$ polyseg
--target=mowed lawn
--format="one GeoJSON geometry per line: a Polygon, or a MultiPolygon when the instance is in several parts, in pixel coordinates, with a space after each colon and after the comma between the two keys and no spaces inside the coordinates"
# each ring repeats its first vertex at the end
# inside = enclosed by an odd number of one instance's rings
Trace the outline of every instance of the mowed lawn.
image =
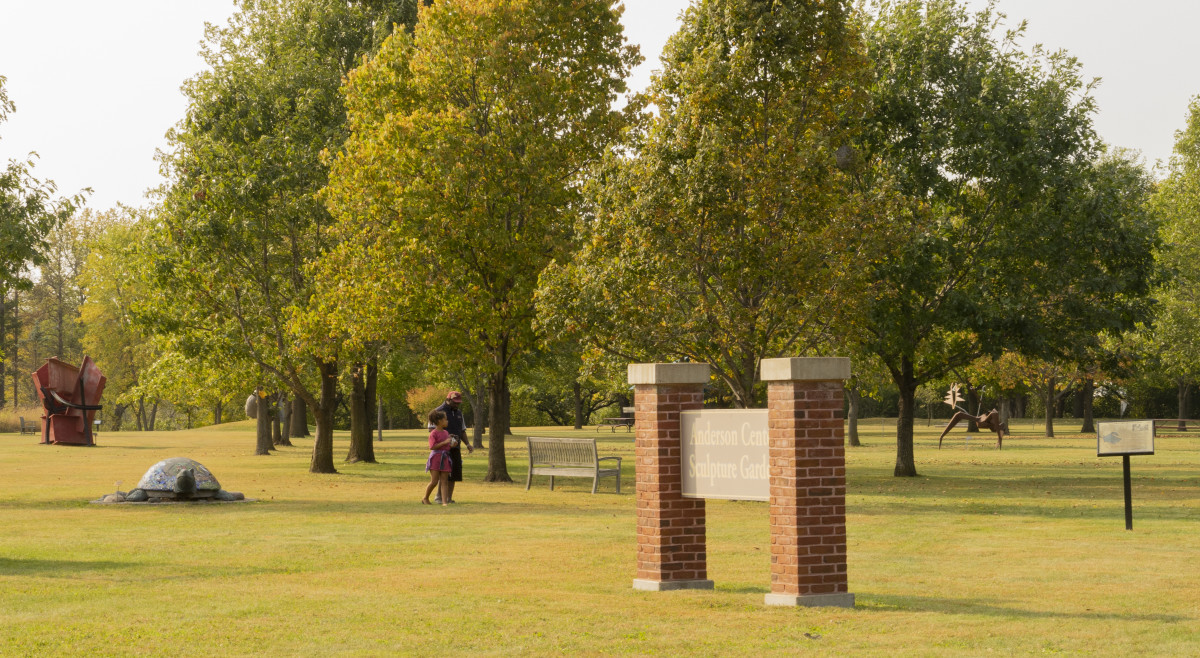
{"type": "MultiPolygon", "coordinates": [[[[763,503],[708,501],[709,573],[715,592],[635,592],[635,512],[633,440],[624,430],[522,429],[506,443],[511,484],[483,484],[487,456],[476,451],[451,508],[423,506],[425,432],[388,432],[376,448],[379,464],[342,464],[347,436],[336,435],[337,476],[308,474],[311,440],[256,458],[248,422],[179,433],[101,433],[98,448],[37,446],[37,437],[0,434],[0,655],[348,655],[435,654],[956,655],[1057,653],[1200,656],[1200,434],[1158,439],[1156,456],[1133,457],[1134,531],[1124,530],[1120,459],[1095,457],[1095,437],[1068,433],[1049,440],[1029,421],[997,452],[990,437],[954,433],[938,452],[935,427],[918,420],[917,479],[894,479],[894,420],[862,424],[865,447],[848,449],[849,582],[856,609],[767,608],[762,603],[769,584],[767,508],[763,503]],[[203,506],[89,505],[118,486],[127,491],[158,459],[190,456],[211,469],[226,489],[243,492],[258,502],[203,506]],[[525,492],[524,434],[598,437],[600,453],[625,456],[621,495],[609,477],[592,496],[590,480],[562,479],[552,493],[544,476],[525,492]]],[[[1076,421],[1063,421],[1059,432],[1077,430],[1076,421]]]]}

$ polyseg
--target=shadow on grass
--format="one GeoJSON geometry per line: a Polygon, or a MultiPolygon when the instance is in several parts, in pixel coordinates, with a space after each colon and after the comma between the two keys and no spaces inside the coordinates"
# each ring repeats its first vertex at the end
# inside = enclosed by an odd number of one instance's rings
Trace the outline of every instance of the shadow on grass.
{"type": "Polygon", "coordinates": [[[501,515],[519,517],[523,515],[535,515],[542,519],[561,516],[566,522],[583,517],[605,518],[620,514],[618,510],[603,506],[593,507],[568,505],[570,501],[529,503],[495,502],[456,492],[455,504],[445,507],[438,505],[422,505],[418,493],[411,500],[363,501],[328,501],[316,499],[296,499],[269,501],[271,508],[293,514],[346,516],[359,514],[366,515],[409,515],[416,516],[440,513],[501,515]]]}
{"type": "Polygon", "coordinates": [[[1140,615],[1091,611],[1073,612],[1042,610],[1031,610],[1002,605],[999,601],[983,599],[957,599],[938,597],[887,595],[879,595],[856,593],[857,609],[868,612],[881,612],[902,611],[992,616],[1016,619],[1068,619],[1176,623],[1193,621],[1193,618],[1180,615],[1156,614],[1140,615]]]}
{"type": "Polygon", "coordinates": [[[137,562],[95,561],[62,560],[46,559],[26,559],[0,558],[0,573],[11,575],[66,577],[73,577],[83,573],[114,572],[122,569],[141,568],[146,564],[137,562]]]}
{"type": "Polygon", "coordinates": [[[723,585],[718,582],[715,586],[715,590],[720,593],[739,594],[768,594],[770,591],[770,587],[766,586],[742,585],[723,585]]]}

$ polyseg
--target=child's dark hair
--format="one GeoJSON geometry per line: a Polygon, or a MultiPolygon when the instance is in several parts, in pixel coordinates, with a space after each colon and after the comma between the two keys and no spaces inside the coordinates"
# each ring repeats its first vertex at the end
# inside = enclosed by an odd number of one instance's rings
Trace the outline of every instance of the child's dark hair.
{"type": "Polygon", "coordinates": [[[428,418],[429,423],[436,427],[439,421],[446,418],[446,414],[443,410],[435,409],[429,413],[428,418]]]}

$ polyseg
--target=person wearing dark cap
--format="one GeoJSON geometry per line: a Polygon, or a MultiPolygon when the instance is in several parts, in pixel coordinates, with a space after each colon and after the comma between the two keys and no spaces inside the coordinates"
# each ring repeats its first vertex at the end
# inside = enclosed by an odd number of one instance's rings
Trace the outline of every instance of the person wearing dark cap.
{"type": "MultiPolygon", "coordinates": [[[[464,418],[460,409],[462,398],[461,392],[451,390],[447,395],[444,403],[436,409],[446,414],[447,422],[446,429],[455,440],[448,452],[452,463],[447,489],[448,503],[455,503],[453,496],[456,482],[462,481],[462,473],[463,459],[461,453],[461,446],[465,445],[469,452],[473,452],[473,448],[467,441],[464,418]]],[[[439,493],[438,502],[441,502],[439,493]]]]}

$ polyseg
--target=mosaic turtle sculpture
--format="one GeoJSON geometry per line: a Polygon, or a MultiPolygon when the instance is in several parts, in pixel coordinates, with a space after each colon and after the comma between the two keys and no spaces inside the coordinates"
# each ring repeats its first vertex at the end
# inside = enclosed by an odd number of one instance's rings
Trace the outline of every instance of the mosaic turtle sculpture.
{"type": "Polygon", "coordinates": [[[158,502],[181,501],[237,501],[244,500],[243,493],[224,491],[209,470],[199,463],[189,458],[176,457],[161,461],[151,467],[142,478],[134,489],[125,494],[111,494],[104,498],[104,502],[158,502]]]}

